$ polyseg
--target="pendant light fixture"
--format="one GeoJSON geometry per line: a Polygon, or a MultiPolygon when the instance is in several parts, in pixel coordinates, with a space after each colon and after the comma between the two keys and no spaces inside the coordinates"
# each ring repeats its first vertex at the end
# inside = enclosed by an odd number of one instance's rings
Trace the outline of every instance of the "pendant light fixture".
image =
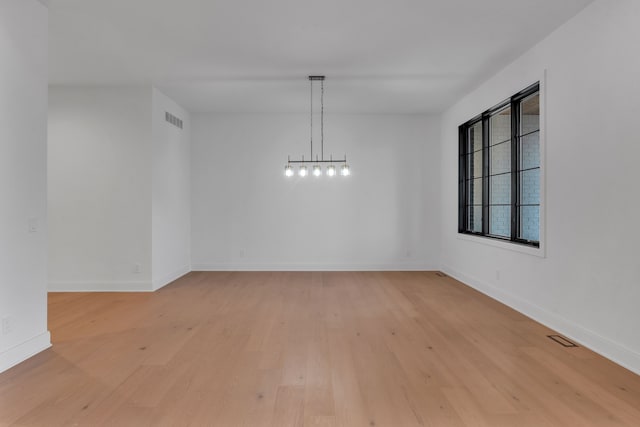
{"type": "Polygon", "coordinates": [[[340,170],[340,175],[345,177],[350,175],[350,169],[346,159],[346,154],[342,160],[333,160],[331,154],[329,160],[325,160],[324,155],[324,84],[325,76],[309,76],[310,86],[310,101],[311,106],[310,123],[310,160],[305,160],[303,155],[300,160],[291,160],[289,155],[285,169],[285,177],[293,177],[295,173],[294,167],[299,164],[297,172],[300,177],[305,177],[309,175],[309,167],[311,170],[311,174],[315,177],[321,177],[323,174],[322,164],[328,164],[325,172],[328,177],[333,177],[337,175],[336,164],[341,165],[340,170]],[[313,104],[314,82],[320,82],[320,89],[321,93],[320,98],[321,107],[320,116],[320,156],[316,153],[314,161],[313,132],[313,125],[314,121],[313,108],[313,104]]]}

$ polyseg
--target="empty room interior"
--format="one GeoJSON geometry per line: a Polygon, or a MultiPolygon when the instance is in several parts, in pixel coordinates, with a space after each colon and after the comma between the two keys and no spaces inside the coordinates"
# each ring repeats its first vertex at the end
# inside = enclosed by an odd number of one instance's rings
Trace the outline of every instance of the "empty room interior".
{"type": "Polygon", "coordinates": [[[640,157],[640,2],[636,0],[350,0],[300,1],[276,0],[0,0],[0,426],[534,426],[640,426],[640,205],[637,161],[640,157]]]}

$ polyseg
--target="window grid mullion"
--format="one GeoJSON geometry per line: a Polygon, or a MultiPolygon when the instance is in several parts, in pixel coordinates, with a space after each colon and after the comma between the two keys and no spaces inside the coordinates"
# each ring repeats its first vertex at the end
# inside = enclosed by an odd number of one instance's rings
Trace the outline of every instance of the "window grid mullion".
{"type": "Polygon", "coordinates": [[[489,206],[490,189],[489,180],[489,168],[490,164],[489,153],[490,137],[489,115],[485,114],[482,119],[483,150],[483,171],[482,175],[483,186],[482,203],[483,207],[482,226],[482,232],[485,236],[489,234],[489,223],[490,225],[489,217],[490,213],[489,206]]]}
{"type": "Polygon", "coordinates": [[[467,194],[466,190],[467,182],[466,176],[467,165],[466,140],[465,134],[466,134],[468,126],[462,126],[459,130],[459,153],[464,154],[459,157],[459,200],[458,207],[459,205],[458,226],[459,232],[469,231],[467,226],[468,222],[466,210],[468,212],[467,203],[467,194]]]}
{"type": "Polygon", "coordinates": [[[519,152],[518,148],[519,120],[520,105],[519,101],[512,100],[511,105],[511,188],[511,240],[515,241],[518,235],[519,223],[518,206],[519,190],[518,183],[519,185],[518,166],[519,152]]]}

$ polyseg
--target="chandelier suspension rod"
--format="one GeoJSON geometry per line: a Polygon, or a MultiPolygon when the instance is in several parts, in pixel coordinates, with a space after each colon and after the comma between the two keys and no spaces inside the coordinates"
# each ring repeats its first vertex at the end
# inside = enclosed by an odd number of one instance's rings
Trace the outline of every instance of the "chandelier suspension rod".
{"type": "Polygon", "coordinates": [[[313,82],[310,78],[310,143],[311,147],[310,152],[310,159],[313,159],[313,82]]]}
{"type": "Polygon", "coordinates": [[[324,162],[324,153],[323,149],[324,139],[324,100],[323,102],[324,96],[324,80],[321,80],[321,158],[324,162]]]}

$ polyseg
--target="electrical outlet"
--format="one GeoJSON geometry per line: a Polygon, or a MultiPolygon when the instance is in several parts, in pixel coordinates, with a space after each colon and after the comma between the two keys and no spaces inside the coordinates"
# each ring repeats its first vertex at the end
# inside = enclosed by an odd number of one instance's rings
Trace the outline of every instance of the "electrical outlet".
{"type": "Polygon", "coordinates": [[[141,272],[141,264],[137,263],[135,264],[134,265],[133,272],[136,274],[140,274],[141,272]]]}
{"type": "Polygon", "coordinates": [[[497,281],[501,280],[500,279],[500,270],[496,270],[495,273],[496,282],[497,281]]]}
{"type": "Polygon", "coordinates": [[[2,335],[7,335],[12,332],[13,328],[13,320],[11,316],[2,318],[2,335]]]}
{"type": "Polygon", "coordinates": [[[240,248],[239,255],[242,258],[246,257],[245,256],[245,250],[243,247],[241,250],[240,248]]]}
{"type": "Polygon", "coordinates": [[[30,233],[34,233],[38,232],[38,219],[35,217],[32,217],[28,218],[28,232],[30,233]]]}

